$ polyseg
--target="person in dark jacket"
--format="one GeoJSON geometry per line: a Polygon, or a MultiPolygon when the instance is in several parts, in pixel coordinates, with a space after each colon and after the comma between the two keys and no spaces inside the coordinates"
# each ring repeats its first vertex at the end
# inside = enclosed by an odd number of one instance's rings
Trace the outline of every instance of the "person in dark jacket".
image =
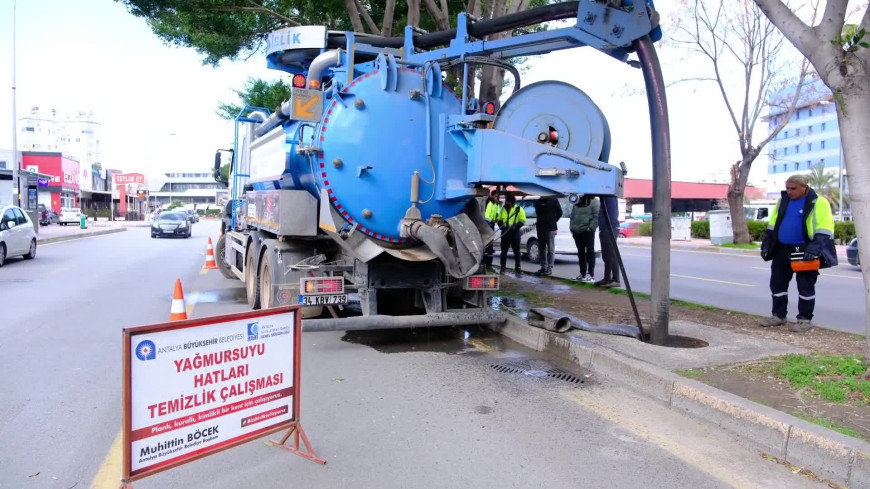
{"type": "Polygon", "coordinates": [[[786,324],[789,283],[795,274],[799,297],[797,323],[790,325],[790,331],[803,332],[811,330],[815,301],[815,285],[819,274],[818,270],[793,271],[792,262],[819,260],[819,268],[835,267],[838,262],[833,240],[834,222],[829,202],[808,186],[807,175],[792,175],[786,182],[786,187],[770,216],[769,225],[761,246],[761,256],[766,261],[771,261],[770,289],[772,296],[772,317],[762,324],[767,327],[786,324]]]}
{"type": "Polygon", "coordinates": [[[546,197],[542,197],[535,202],[534,206],[536,214],[536,229],[538,241],[539,257],[541,267],[536,273],[536,275],[551,275],[553,266],[555,261],[555,237],[557,233],[557,223],[563,214],[560,202],[555,197],[550,196],[546,197]]]}
{"type": "Polygon", "coordinates": [[[570,218],[570,229],[577,248],[580,272],[576,280],[586,283],[594,283],[595,253],[594,247],[595,241],[595,232],[598,227],[598,219],[600,208],[599,200],[591,196],[582,196],[573,207],[570,218]]]}
{"type": "Polygon", "coordinates": [[[618,216],[619,212],[618,199],[614,196],[601,196],[601,202],[600,211],[598,219],[599,225],[599,236],[601,247],[601,254],[604,265],[604,274],[603,278],[595,283],[596,286],[607,287],[620,287],[620,273],[617,260],[615,239],[618,234],[619,226],[618,216]]]}

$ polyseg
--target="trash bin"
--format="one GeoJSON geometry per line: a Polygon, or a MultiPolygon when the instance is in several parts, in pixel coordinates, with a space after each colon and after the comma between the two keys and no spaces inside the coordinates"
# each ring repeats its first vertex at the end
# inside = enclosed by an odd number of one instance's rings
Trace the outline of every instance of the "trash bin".
{"type": "Polygon", "coordinates": [[[87,218],[86,214],[82,213],[80,213],[80,228],[83,229],[87,229],[87,218]]]}
{"type": "Polygon", "coordinates": [[[733,243],[733,232],[731,218],[729,210],[715,210],[708,212],[708,217],[710,224],[710,239],[712,244],[719,245],[726,243],[733,243]]]}

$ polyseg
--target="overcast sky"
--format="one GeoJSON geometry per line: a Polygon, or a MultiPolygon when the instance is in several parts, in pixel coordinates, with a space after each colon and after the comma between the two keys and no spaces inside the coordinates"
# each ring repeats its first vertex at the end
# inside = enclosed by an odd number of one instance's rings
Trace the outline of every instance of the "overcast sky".
{"type": "MultiPolygon", "coordinates": [[[[192,49],[165,46],[150,30],[144,21],[129,14],[123,6],[110,0],[18,0],[17,21],[17,57],[18,117],[26,115],[33,106],[54,108],[63,113],[93,110],[102,124],[103,167],[153,174],[173,170],[208,171],[216,148],[231,146],[234,127],[214,114],[217,101],[236,101],[231,89],[241,87],[248,76],[275,78],[279,73],[265,69],[265,57],[256,55],[246,62],[223,62],[219,68],[201,66],[201,57],[192,49]]],[[[651,177],[649,122],[641,72],[620,63],[587,47],[549,54],[530,61],[532,67],[522,80],[524,85],[540,80],[553,79],[569,82],[583,89],[597,102],[608,119],[612,133],[611,162],[626,161],[630,177],[647,178],[651,177]]],[[[673,159],[673,179],[689,181],[726,173],[728,166],[739,158],[735,133],[716,86],[687,83],[668,89],[673,159]]],[[[11,148],[12,0],[0,0],[0,71],[4,89],[0,93],[0,148],[11,148]]],[[[696,60],[685,61],[679,53],[664,51],[662,55],[666,77],[672,80],[689,75],[696,60]]],[[[762,179],[767,161],[766,154],[757,161],[752,179],[762,179]]]]}

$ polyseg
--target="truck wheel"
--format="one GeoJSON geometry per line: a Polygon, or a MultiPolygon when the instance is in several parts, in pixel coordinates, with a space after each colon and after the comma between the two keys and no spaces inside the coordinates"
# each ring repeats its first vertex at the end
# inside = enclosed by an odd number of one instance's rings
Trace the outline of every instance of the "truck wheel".
{"type": "Polygon", "coordinates": [[[225,278],[232,279],[236,279],[236,277],[225,260],[226,235],[221,235],[218,240],[215,247],[215,256],[219,271],[225,278]]]}
{"type": "Polygon", "coordinates": [[[272,286],[271,267],[269,263],[270,259],[269,258],[270,253],[268,253],[262,257],[259,272],[259,283],[261,307],[265,309],[275,306],[275,295],[272,286]]]}
{"type": "Polygon", "coordinates": [[[255,269],[253,255],[254,251],[250,246],[246,255],[245,278],[247,302],[250,307],[255,310],[260,308],[260,287],[259,278],[255,269]]]}
{"type": "Polygon", "coordinates": [[[537,264],[540,262],[539,249],[537,239],[533,239],[528,242],[527,248],[529,259],[532,263],[537,264]]]}

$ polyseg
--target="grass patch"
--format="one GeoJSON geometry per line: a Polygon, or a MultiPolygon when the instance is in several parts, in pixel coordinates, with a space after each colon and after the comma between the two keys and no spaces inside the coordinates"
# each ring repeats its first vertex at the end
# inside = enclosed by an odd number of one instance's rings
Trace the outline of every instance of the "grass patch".
{"type": "Polygon", "coordinates": [[[843,404],[848,403],[858,403],[865,404],[870,402],[870,381],[862,380],[860,376],[864,373],[867,367],[864,363],[862,357],[858,355],[837,356],[833,355],[786,355],[777,367],[775,375],[779,378],[788,380],[791,386],[797,389],[805,388],[822,398],[830,402],[843,404]]]}
{"type": "MultiPolygon", "coordinates": [[[[717,311],[721,309],[714,306],[676,299],[671,299],[670,304],[674,306],[695,309],[700,309],[710,311],[717,311]]],[[[627,289],[617,288],[611,288],[607,291],[615,295],[620,295],[627,296],[628,294],[627,289]]],[[[641,292],[633,291],[634,297],[651,301],[651,294],[641,292]]]]}
{"type": "Polygon", "coordinates": [[[760,243],[724,243],[718,246],[725,248],[744,249],[760,249],[760,243]]]}
{"type": "Polygon", "coordinates": [[[792,415],[809,422],[825,428],[830,429],[851,437],[862,439],[863,437],[853,430],[844,427],[831,422],[823,418],[810,416],[800,411],[793,411],[792,415]]]}
{"type": "Polygon", "coordinates": [[[704,370],[688,369],[690,370],[685,370],[675,372],[681,376],[693,379],[699,379],[703,377],[705,373],[704,370]]]}

